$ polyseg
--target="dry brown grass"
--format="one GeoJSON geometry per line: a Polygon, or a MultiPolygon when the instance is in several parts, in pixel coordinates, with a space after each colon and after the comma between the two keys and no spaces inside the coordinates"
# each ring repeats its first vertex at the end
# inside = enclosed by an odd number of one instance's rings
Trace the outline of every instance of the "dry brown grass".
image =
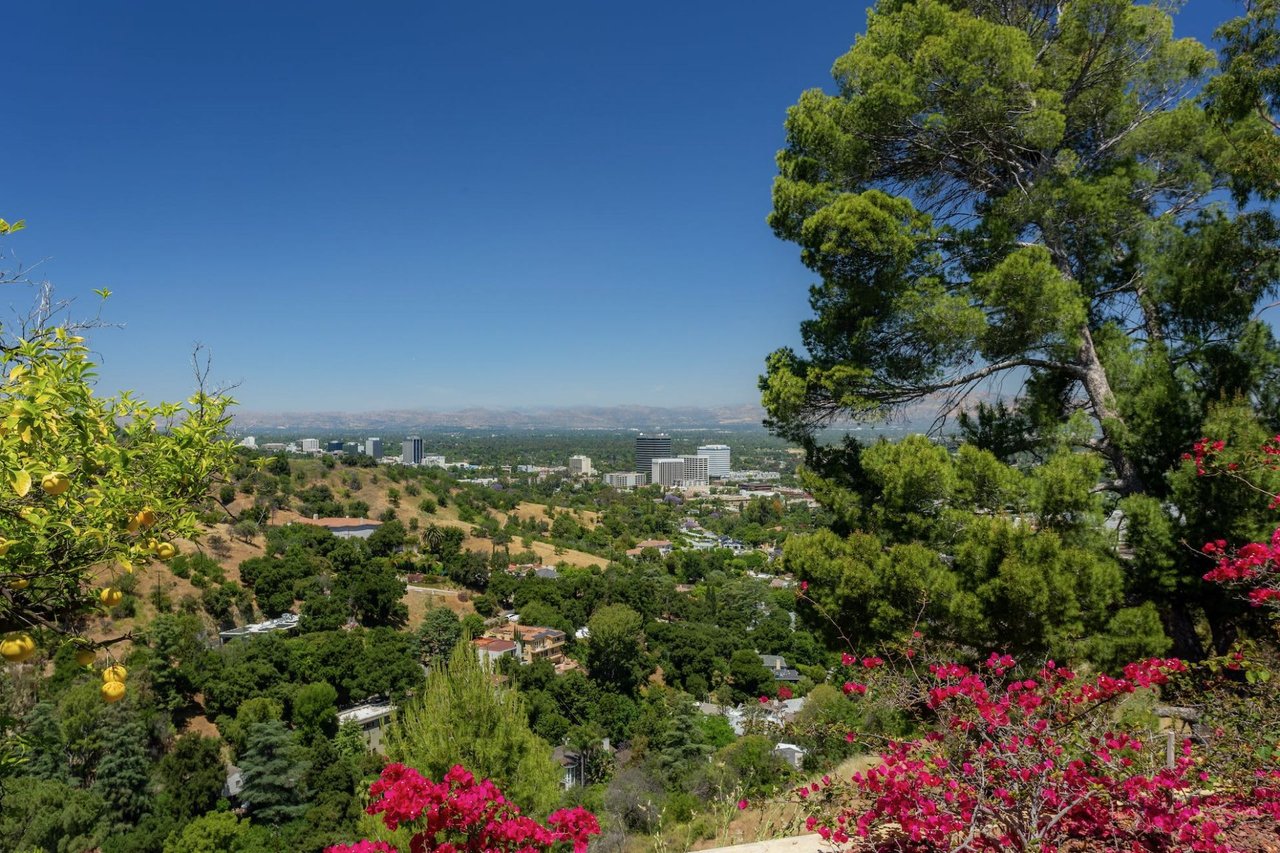
{"type": "MultiPolygon", "coordinates": [[[[806,814],[799,803],[784,792],[774,799],[750,803],[748,809],[735,812],[720,829],[715,837],[694,843],[690,849],[699,850],[798,835],[804,832],[804,821],[806,814]]],[[[848,779],[853,773],[867,770],[879,763],[878,755],[858,755],[847,759],[827,775],[836,778],[848,779]]],[[[793,788],[819,780],[823,774],[815,774],[806,780],[795,782],[793,788]]]]}
{"type": "MultiPolygon", "coordinates": [[[[426,515],[417,506],[427,492],[415,497],[405,493],[405,483],[394,483],[379,469],[342,468],[326,469],[317,461],[305,460],[293,464],[306,475],[304,481],[294,480],[299,489],[320,483],[327,484],[341,503],[359,498],[369,505],[369,518],[376,518],[390,508],[407,528],[415,517],[420,531],[430,524],[459,528],[468,534],[462,546],[489,556],[494,548],[489,539],[473,536],[474,526],[459,519],[453,503],[426,515]],[[388,496],[390,487],[401,491],[399,506],[393,506],[388,496]],[[360,488],[348,488],[355,480],[360,488]]],[[[198,599],[201,592],[188,581],[174,576],[166,565],[157,561],[137,572],[138,615],[125,619],[100,618],[91,622],[85,633],[91,639],[104,640],[141,629],[157,615],[150,598],[157,587],[163,589],[175,605],[188,595],[198,599]]],[[[218,561],[229,581],[240,582],[239,566],[245,559],[263,555],[263,536],[250,544],[233,538],[230,518],[227,523],[208,526],[204,534],[217,533],[227,542],[226,557],[213,554],[205,540],[200,546],[184,540],[176,543],[183,554],[201,550],[218,561]]],[[[409,609],[409,626],[416,626],[428,608],[443,605],[462,615],[476,611],[469,601],[462,601],[458,596],[407,591],[405,601],[409,609]]],[[[532,539],[529,547],[545,564],[565,564],[576,567],[605,566],[608,561],[603,557],[572,549],[560,549],[548,542],[532,539]]],[[[519,518],[549,519],[544,503],[522,502],[512,513],[519,518]]],[[[599,523],[599,513],[587,510],[568,510],[579,523],[592,528],[599,523]]],[[[291,509],[276,511],[270,523],[279,525],[307,520],[291,509]]],[[[238,494],[228,509],[237,514],[252,505],[253,497],[238,494]]],[[[99,584],[108,585],[116,571],[109,566],[98,572],[99,584]]],[[[113,645],[111,652],[116,658],[128,655],[129,642],[113,645]]],[[[526,549],[522,536],[511,544],[512,553],[526,549]]]]}

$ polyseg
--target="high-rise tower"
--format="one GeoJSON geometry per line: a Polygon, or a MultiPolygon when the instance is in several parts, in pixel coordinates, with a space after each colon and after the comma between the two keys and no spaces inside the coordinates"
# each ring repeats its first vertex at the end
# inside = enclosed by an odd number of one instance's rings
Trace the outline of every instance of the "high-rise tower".
{"type": "Polygon", "coordinates": [[[659,458],[672,458],[672,441],[670,436],[664,433],[650,434],[641,433],[636,437],[635,444],[636,472],[652,475],[652,460],[659,458]]]}

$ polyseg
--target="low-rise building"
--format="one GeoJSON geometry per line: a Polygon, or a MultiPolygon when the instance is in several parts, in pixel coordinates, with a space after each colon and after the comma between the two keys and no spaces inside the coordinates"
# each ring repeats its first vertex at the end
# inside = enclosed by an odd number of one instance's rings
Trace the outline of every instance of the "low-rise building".
{"type": "Polygon", "coordinates": [[[516,576],[524,576],[531,574],[539,578],[551,580],[556,580],[560,577],[558,571],[554,566],[550,566],[537,563],[525,564],[515,564],[513,563],[508,565],[506,570],[508,574],[516,576]]]}
{"type": "Polygon", "coordinates": [[[807,753],[803,748],[793,744],[787,743],[779,743],[774,746],[773,752],[785,761],[792,767],[797,770],[803,769],[802,768],[804,758],[807,753]]]}
{"type": "Polygon", "coordinates": [[[277,632],[288,632],[297,628],[299,616],[293,613],[285,613],[273,619],[225,630],[219,632],[219,638],[223,644],[249,636],[277,632]]]}
{"type": "Polygon", "coordinates": [[[630,472],[611,472],[603,475],[603,480],[605,484],[618,489],[632,489],[646,486],[648,482],[648,476],[642,473],[630,472]]]}
{"type": "Polygon", "coordinates": [[[472,644],[476,649],[478,657],[481,663],[488,668],[493,669],[497,667],[499,661],[504,658],[518,659],[518,647],[516,643],[510,640],[505,640],[489,636],[473,639],[472,644]]]}
{"type": "Polygon", "coordinates": [[[674,548],[673,542],[666,540],[645,540],[638,543],[636,547],[627,550],[626,554],[633,557],[641,555],[645,549],[652,548],[657,550],[661,556],[665,556],[671,553],[674,548]]]}
{"type": "Polygon", "coordinates": [[[358,538],[367,539],[382,523],[368,519],[346,518],[318,518],[304,519],[302,523],[326,528],[338,538],[358,538]]]}
{"type": "Polygon", "coordinates": [[[382,753],[382,741],[384,729],[391,719],[396,709],[394,705],[388,702],[369,702],[338,712],[339,723],[354,722],[359,725],[369,747],[374,752],[382,753]]]}
{"type": "Polygon", "coordinates": [[[569,458],[568,463],[568,475],[573,476],[588,477],[593,475],[594,471],[590,457],[583,455],[574,455],[569,458]]]}
{"type": "Polygon", "coordinates": [[[760,654],[760,658],[765,667],[771,671],[777,681],[796,683],[801,679],[801,675],[796,669],[788,667],[784,657],[777,655],[760,654]]]}
{"type": "Polygon", "coordinates": [[[523,663],[530,664],[537,660],[547,660],[554,664],[564,663],[564,646],[567,638],[563,631],[546,627],[521,624],[517,622],[508,622],[486,632],[486,636],[495,639],[511,641],[518,646],[517,655],[523,663]]]}

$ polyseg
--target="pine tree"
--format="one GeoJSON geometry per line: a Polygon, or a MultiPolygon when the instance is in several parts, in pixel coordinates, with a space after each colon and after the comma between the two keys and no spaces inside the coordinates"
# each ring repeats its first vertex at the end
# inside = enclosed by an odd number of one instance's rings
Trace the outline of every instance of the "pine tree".
{"type": "Polygon", "coordinates": [[[27,759],[22,768],[23,775],[44,779],[65,781],[69,776],[65,751],[65,742],[59,723],[56,706],[49,702],[39,702],[25,716],[23,735],[28,750],[27,759]]]}
{"type": "Polygon", "coordinates": [[[133,826],[151,808],[152,796],[150,789],[150,760],[147,748],[147,733],[137,716],[120,713],[112,726],[113,734],[110,748],[98,764],[93,790],[107,806],[106,811],[118,826],[133,826]]]}
{"type": "Polygon", "coordinates": [[[305,763],[300,759],[298,746],[291,732],[279,720],[254,725],[250,730],[246,751],[240,763],[244,785],[241,796],[251,819],[260,822],[277,824],[286,822],[300,816],[307,808],[304,792],[300,790],[299,782],[306,769],[305,763]]]}
{"type": "Polygon", "coordinates": [[[388,757],[415,768],[429,778],[439,779],[455,764],[461,764],[477,776],[494,780],[502,791],[528,814],[545,815],[558,799],[560,770],[552,758],[550,746],[530,730],[523,699],[514,690],[495,684],[492,675],[482,667],[470,642],[462,641],[455,648],[447,666],[436,666],[429,676],[425,689],[405,706],[388,739],[388,757]]]}

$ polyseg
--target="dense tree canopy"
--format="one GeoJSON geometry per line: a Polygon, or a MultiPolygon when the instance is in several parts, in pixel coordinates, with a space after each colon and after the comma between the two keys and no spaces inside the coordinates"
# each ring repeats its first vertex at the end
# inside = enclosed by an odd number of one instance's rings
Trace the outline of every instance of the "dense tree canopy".
{"type": "Polygon", "coordinates": [[[1214,191],[1229,187],[1240,164],[1231,158],[1231,135],[1209,120],[1194,95],[1214,63],[1213,53],[1193,40],[1173,38],[1171,18],[1160,6],[1108,0],[1060,4],[1034,0],[1007,2],[882,2],[870,13],[867,31],[834,67],[838,94],[810,90],[790,112],[770,222],[778,235],[800,245],[804,262],[822,278],[810,297],[817,316],[801,327],[808,357],[783,349],[771,356],[763,388],[772,423],[785,434],[806,440],[814,426],[842,414],[875,415],[944,391],[959,394],[986,378],[1016,369],[1028,377],[1026,403],[1034,432],[1046,439],[1073,412],[1084,412],[1098,428],[1088,442],[1108,460],[1115,489],[1125,493],[1154,488],[1211,401],[1224,395],[1261,393],[1275,377],[1277,349],[1266,324],[1253,317],[1258,301],[1276,290],[1278,230],[1267,211],[1229,208],[1214,191]]]}
{"type": "MultiPolygon", "coordinates": [[[[869,14],[867,30],[833,68],[837,91],[808,90],[788,114],[770,222],[778,236],[799,245],[803,262],[821,278],[809,295],[815,315],[801,325],[805,353],[783,348],[771,355],[761,385],[772,429],[806,446],[814,491],[841,516],[847,530],[873,526],[900,541],[952,542],[967,522],[944,512],[959,498],[980,512],[1014,513],[1097,556],[1066,555],[1094,566],[1085,576],[1120,575],[1083,520],[1100,516],[1098,493],[1153,500],[1125,532],[1154,543],[1145,526],[1181,524],[1191,508],[1172,499],[1181,456],[1224,404],[1272,429],[1280,425],[1280,349],[1262,312],[1280,288],[1280,226],[1270,210],[1249,200],[1274,196],[1275,9],[1256,2],[1249,17],[1227,26],[1226,73],[1212,79],[1215,55],[1195,40],[1177,38],[1164,5],[1108,0],[1057,3],[1046,0],[881,0],[869,14]],[[898,450],[821,447],[816,430],[844,418],[873,418],[926,404],[944,416],[994,390],[1015,391],[1012,400],[981,404],[966,421],[970,441],[1000,454],[965,472],[919,447],[898,450]],[[1045,462],[1029,484],[999,462],[1045,462]]],[[[1068,608],[1051,621],[1076,619],[1067,612],[1155,601],[1181,655],[1201,654],[1193,624],[1206,615],[1219,649],[1229,642],[1238,613],[1170,592],[1205,571],[1194,557],[1164,548],[1162,587],[1136,575],[1086,589],[1056,589],[1050,571],[1037,594],[1068,608]]]]}

